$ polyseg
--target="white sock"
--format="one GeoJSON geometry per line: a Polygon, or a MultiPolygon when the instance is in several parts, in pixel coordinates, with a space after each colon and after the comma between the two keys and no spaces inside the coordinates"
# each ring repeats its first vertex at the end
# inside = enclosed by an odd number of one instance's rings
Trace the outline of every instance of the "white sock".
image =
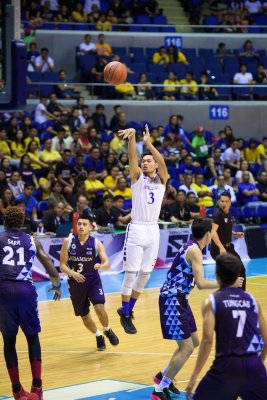
{"type": "Polygon", "coordinates": [[[102,334],[97,328],[97,330],[95,334],[96,337],[102,336],[102,334]]]}
{"type": "Polygon", "coordinates": [[[104,331],[108,331],[110,328],[108,325],[107,327],[103,327],[104,331]]]}

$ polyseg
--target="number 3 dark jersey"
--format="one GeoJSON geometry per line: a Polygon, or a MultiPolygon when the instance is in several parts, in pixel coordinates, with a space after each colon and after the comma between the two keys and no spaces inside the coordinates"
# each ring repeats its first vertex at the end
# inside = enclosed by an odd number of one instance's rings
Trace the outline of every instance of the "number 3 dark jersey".
{"type": "Polygon", "coordinates": [[[36,247],[33,238],[29,235],[23,232],[18,229],[11,229],[4,232],[0,233],[0,281],[12,280],[17,281],[28,281],[32,282],[32,274],[31,270],[33,265],[34,258],[36,254],[36,247]]]}
{"type": "Polygon", "coordinates": [[[86,242],[82,245],[79,240],[77,235],[69,234],[68,257],[68,266],[69,268],[86,276],[94,276],[98,275],[98,271],[94,269],[94,265],[98,262],[97,245],[97,240],[93,237],[89,236],[86,242]]]}
{"type": "Polygon", "coordinates": [[[215,316],[216,346],[216,356],[241,356],[250,353],[257,353],[262,351],[263,347],[263,341],[259,331],[258,313],[258,309],[256,301],[250,293],[244,292],[241,288],[225,287],[210,295],[213,309],[215,316]]]}

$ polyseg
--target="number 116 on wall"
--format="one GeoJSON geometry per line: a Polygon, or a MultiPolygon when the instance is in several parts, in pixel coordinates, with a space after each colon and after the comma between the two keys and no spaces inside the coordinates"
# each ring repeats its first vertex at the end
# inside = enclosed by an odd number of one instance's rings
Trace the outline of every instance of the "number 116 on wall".
{"type": "Polygon", "coordinates": [[[229,106],[214,105],[210,105],[212,106],[209,106],[209,118],[212,120],[225,120],[229,119],[229,106]]]}

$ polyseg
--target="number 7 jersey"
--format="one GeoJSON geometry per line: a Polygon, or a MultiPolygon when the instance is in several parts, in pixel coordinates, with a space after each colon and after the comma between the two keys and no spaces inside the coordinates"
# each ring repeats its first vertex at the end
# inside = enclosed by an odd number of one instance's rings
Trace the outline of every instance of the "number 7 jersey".
{"type": "Polygon", "coordinates": [[[142,223],[157,223],[159,216],[162,202],[165,191],[165,186],[161,181],[159,176],[157,174],[153,179],[141,173],[140,177],[135,183],[131,185],[132,193],[132,209],[131,213],[132,221],[142,223]]]}
{"type": "Polygon", "coordinates": [[[28,281],[32,282],[32,269],[34,258],[36,254],[36,247],[33,238],[29,235],[23,232],[18,229],[9,229],[4,232],[0,233],[0,281],[12,280],[19,281],[28,281]]]}

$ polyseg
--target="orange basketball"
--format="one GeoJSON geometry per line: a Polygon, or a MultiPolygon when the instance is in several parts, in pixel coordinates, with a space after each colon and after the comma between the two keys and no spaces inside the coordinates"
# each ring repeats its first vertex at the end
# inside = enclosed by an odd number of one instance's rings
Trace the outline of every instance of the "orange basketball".
{"type": "Polygon", "coordinates": [[[118,85],[124,83],[127,77],[127,70],[124,64],[121,63],[117,61],[113,61],[109,63],[105,66],[104,73],[104,81],[113,85],[118,85]]]}

